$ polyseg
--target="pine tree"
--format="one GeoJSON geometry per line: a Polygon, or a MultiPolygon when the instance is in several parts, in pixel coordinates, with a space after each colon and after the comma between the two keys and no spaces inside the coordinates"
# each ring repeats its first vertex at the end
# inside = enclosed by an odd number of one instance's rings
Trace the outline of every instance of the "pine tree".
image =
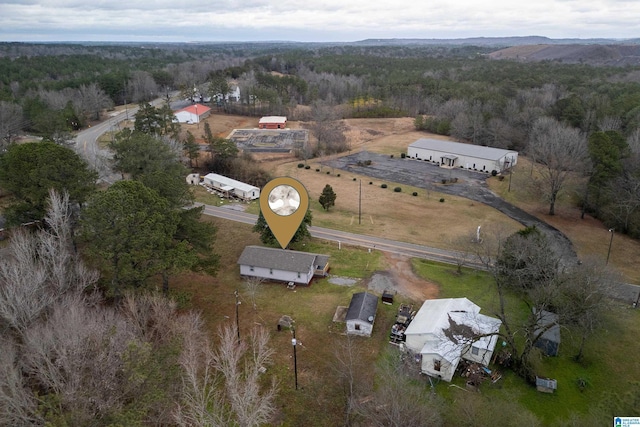
{"type": "Polygon", "coordinates": [[[330,207],[335,205],[336,195],[331,186],[328,183],[324,188],[319,198],[319,202],[324,209],[328,211],[330,207]]]}

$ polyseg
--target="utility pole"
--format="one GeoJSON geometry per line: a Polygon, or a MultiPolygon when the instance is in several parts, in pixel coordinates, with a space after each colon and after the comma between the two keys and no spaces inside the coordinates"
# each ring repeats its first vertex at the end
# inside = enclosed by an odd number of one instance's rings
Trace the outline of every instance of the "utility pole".
{"type": "Polygon", "coordinates": [[[609,260],[611,251],[613,237],[614,233],[614,229],[612,228],[608,230],[610,232],[611,236],[609,244],[607,256],[605,265],[608,265],[609,260]]]}
{"type": "Polygon", "coordinates": [[[299,389],[298,388],[297,366],[297,362],[296,347],[297,342],[295,334],[295,326],[292,325],[292,328],[291,328],[293,336],[292,339],[293,354],[294,362],[294,372],[295,386],[295,390],[299,389]]]}
{"type": "Polygon", "coordinates": [[[240,344],[240,340],[239,319],[239,304],[240,306],[239,295],[238,290],[235,290],[234,293],[236,301],[235,303],[236,309],[236,321],[237,337],[238,345],[240,344]]]}
{"type": "Polygon", "coordinates": [[[358,217],[359,225],[361,224],[361,207],[362,189],[362,181],[360,178],[359,187],[359,203],[358,210],[359,208],[359,213],[358,217]]]}

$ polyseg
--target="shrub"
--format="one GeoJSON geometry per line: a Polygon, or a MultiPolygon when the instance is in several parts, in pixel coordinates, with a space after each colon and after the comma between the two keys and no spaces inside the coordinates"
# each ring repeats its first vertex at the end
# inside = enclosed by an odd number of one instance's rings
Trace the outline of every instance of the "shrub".
{"type": "Polygon", "coordinates": [[[340,177],[342,175],[339,173],[338,172],[337,177],[340,177]]]}
{"type": "Polygon", "coordinates": [[[370,185],[372,185],[374,183],[370,181],[369,184],[370,185]]]}
{"type": "Polygon", "coordinates": [[[439,202],[444,203],[445,199],[444,198],[440,198],[439,202]]]}
{"type": "Polygon", "coordinates": [[[372,160],[367,160],[363,163],[367,166],[368,166],[372,164],[372,160]]]}
{"type": "Polygon", "coordinates": [[[354,177],[353,180],[354,181],[358,180],[354,177]]]}
{"type": "Polygon", "coordinates": [[[387,188],[387,184],[383,184],[385,183],[381,184],[381,188],[387,188]]]}
{"type": "Polygon", "coordinates": [[[447,180],[445,179],[443,179],[441,180],[442,184],[446,184],[447,182],[447,180]]]}
{"type": "Polygon", "coordinates": [[[406,154],[403,152],[402,154],[401,152],[401,157],[402,159],[406,158],[406,154]]]}
{"type": "Polygon", "coordinates": [[[491,173],[491,175],[495,177],[497,174],[498,173],[497,170],[492,170],[491,173]]]}
{"type": "Polygon", "coordinates": [[[391,153],[390,158],[394,158],[394,155],[392,154],[391,153]]]}
{"type": "Polygon", "coordinates": [[[318,168],[316,168],[315,171],[318,172],[321,170],[318,168]]]}
{"type": "Polygon", "coordinates": [[[307,164],[304,168],[304,169],[309,170],[310,168],[309,164],[308,166],[307,164]]]}
{"type": "Polygon", "coordinates": [[[413,192],[412,194],[413,196],[417,196],[419,194],[417,192],[413,192]]]}
{"type": "Polygon", "coordinates": [[[326,174],[329,175],[330,173],[330,171],[327,171],[326,174]]]}
{"type": "Polygon", "coordinates": [[[400,192],[402,191],[401,187],[395,187],[393,191],[396,192],[400,192]]]}
{"type": "Polygon", "coordinates": [[[305,165],[302,163],[298,163],[297,166],[299,168],[303,168],[305,165]]]}

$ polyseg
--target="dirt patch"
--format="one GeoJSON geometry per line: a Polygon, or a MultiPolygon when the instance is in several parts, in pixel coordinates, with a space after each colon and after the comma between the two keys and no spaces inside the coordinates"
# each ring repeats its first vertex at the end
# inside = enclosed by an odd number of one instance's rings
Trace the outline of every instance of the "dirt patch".
{"type": "Polygon", "coordinates": [[[435,284],[425,280],[415,275],[408,257],[388,252],[383,252],[388,269],[384,271],[374,273],[371,278],[367,280],[366,285],[368,289],[380,294],[386,289],[393,290],[398,294],[418,302],[421,302],[428,299],[434,299],[438,297],[439,293],[439,287],[435,284]]]}

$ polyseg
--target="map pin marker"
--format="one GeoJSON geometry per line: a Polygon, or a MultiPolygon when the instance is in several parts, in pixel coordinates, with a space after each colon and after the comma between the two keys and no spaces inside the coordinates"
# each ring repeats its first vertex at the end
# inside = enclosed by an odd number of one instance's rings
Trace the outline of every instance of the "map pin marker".
{"type": "Polygon", "coordinates": [[[309,206],[309,197],[305,187],[298,181],[289,177],[279,177],[268,182],[261,191],[259,202],[261,211],[270,229],[282,248],[286,248],[298,229],[304,218],[309,206]]]}

